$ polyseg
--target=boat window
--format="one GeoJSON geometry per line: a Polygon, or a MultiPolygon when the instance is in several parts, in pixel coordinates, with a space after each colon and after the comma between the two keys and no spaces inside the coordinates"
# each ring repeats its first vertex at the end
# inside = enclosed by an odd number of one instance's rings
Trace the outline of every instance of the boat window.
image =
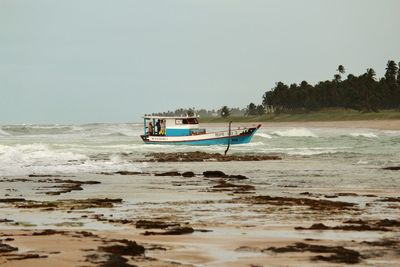
{"type": "Polygon", "coordinates": [[[195,118],[190,118],[186,119],[183,119],[183,124],[198,124],[198,120],[195,118]]]}
{"type": "Polygon", "coordinates": [[[198,124],[198,120],[195,118],[186,118],[188,119],[184,118],[186,119],[176,119],[175,122],[176,125],[187,124],[198,124]]]}

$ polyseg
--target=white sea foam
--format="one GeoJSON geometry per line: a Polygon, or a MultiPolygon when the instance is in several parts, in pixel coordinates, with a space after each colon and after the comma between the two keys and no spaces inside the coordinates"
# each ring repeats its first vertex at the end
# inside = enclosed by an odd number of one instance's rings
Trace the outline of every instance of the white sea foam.
{"type": "Polygon", "coordinates": [[[68,173],[87,172],[116,171],[123,170],[138,171],[138,166],[122,159],[117,155],[112,155],[108,160],[92,160],[88,155],[72,152],[72,151],[56,149],[48,145],[33,143],[35,144],[17,145],[12,146],[4,145],[0,145],[0,175],[25,175],[33,173],[68,173]]]}
{"type": "Polygon", "coordinates": [[[339,153],[344,151],[352,147],[345,147],[339,146],[341,147],[287,147],[282,147],[264,148],[261,150],[265,153],[280,153],[290,155],[309,155],[330,154],[339,153]]]}
{"type": "Polygon", "coordinates": [[[273,137],[271,135],[264,133],[256,133],[255,136],[263,137],[264,138],[270,139],[273,137]]]}
{"type": "Polygon", "coordinates": [[[308,129],[304,128],[294,128],[285,130],[274,131],[270,133],[272,134],[284,137],[318,137],[313,132],[308,129]]]}
{"type": "Polygon", "coordinates": [[[358,137],[373,138],[378,138],[378,136],[376,134],[372,133],[350,133],[350,136],[354,137],[358,137]]]}

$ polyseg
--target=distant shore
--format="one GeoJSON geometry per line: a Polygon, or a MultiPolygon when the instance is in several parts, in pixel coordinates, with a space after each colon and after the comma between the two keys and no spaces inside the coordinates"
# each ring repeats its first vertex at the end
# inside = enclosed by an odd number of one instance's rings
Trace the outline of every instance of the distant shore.
{"type": "Polygon", "coordinates": [[[400,130],[400,111],[387,110],[376,113],[363,113],[352,111],[334,110],[336,111],[324,111],[311,113],[297,114],[268,114],[261,116],[232,116],[227,118],[217,117],[200,117],[200,122],[202,125],[225,126],[230,120],[235,124],[239,124],[244,126],[249,125],[261,124],[265,127],[326,127],[349,128],[368,128],[386,130],[400,130]]]}
{"type": "MultiPolygon", "coordinates": [[[[400,130],[400,120],[359,120],[357,121],[320,121],[286,122],[264,122],[260,121],[256,122],[233,122],[233,126],[253,126],[258,124],[262,124],[262,128],[275,127],[287,127],[324,128],[364,128],[384,130],[400,130]]],[[[203,126],[218,126],[223,127],[227,125],[227,122],[208,122],[200,124],[203,126]]]]}
{"type": "Polygon", "coordinates": [[[400,111],[394,110],[383,110],[378,112],[364,113],[353,110],[332,109],[334,110],[325,110],[316,112],[300,113],[294,113],[290,114],[286,113],[276,114],[271,114],[271,113],[260,116],[232,116],[225,118],[219,117],[200,117],[200,121],[204,123],[213,122],[227,122],[231,121],[236,122],[325,122],[348,121],[359,121],[382,120],[400,120],[400,111]]]}

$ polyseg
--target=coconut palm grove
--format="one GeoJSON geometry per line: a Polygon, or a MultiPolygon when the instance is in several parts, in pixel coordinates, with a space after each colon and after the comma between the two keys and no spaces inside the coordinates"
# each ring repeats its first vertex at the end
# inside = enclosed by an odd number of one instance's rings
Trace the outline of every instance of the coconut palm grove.
{"type": "Polygon", "coordinates": [[[384,77],[378,78],[374,69],[368,67],[365,73],[358,76],[351,74],[347,74],[344,65],[339,65],[333,79],[329,80],[321,81],[314,85],[310,84],[305,80],[299,83],[295,83],[288,85],[281,81],[277,82],[275,86],[264,93],[261,100],[261,104],[250,103],[244,108],[230,108],[226,105],[219,109],[215,110],[211,110],[191,108],[181,108],[173,111],[154,113],[152,115],[177,116],[181,116],[198,114],[205,117],[218,116],[224,117],[235,116],[259,116],[268,113],[306,113],[312,111],[318,111],[322,109],[350,109],[365,113],[372,112],[379,112],[379,110],[400,110],[400,62],[397,64],[394,60],[389,60],[386,65],[384,77]]]}

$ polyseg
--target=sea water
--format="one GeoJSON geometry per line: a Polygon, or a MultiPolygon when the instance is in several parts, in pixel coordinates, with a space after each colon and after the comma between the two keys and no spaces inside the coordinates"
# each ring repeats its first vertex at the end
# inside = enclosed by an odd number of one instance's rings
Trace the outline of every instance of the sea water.
{"type": "MultiPolygon", "coordinates": [[[[224,152],[226,146],[211,146],[203,147],[163,145],[145,145],[139,135],[143,133],[142,124],[96,124],[74,125],[6,125],[0,126],[0,175],[6,176],[25,175],[35,173],[45,174],[80,173],[91,173],[121,171],[145,171],[147,164],[139,163],[135,159],[142,158],[147,154],[153,152],[183,152],[187,151],[224,152]]],[[[279,155],[284,159],[306,159],[310,165],[321,165],[334,166],[340,162],[345,162],[347,166],[362,165],[379,168],[385,166],[400,165],[400,131],[352,128],[313,128],[291,127],[262,127],[254,136],[251,143],[232,146],[229,153],[263,153],[279,155]]],[[[209,131],[223,130],[224,128],[214,126],[207,129],[209,131]]],[[[290,169],[285,171],[291,173],[290,169]]]]}

